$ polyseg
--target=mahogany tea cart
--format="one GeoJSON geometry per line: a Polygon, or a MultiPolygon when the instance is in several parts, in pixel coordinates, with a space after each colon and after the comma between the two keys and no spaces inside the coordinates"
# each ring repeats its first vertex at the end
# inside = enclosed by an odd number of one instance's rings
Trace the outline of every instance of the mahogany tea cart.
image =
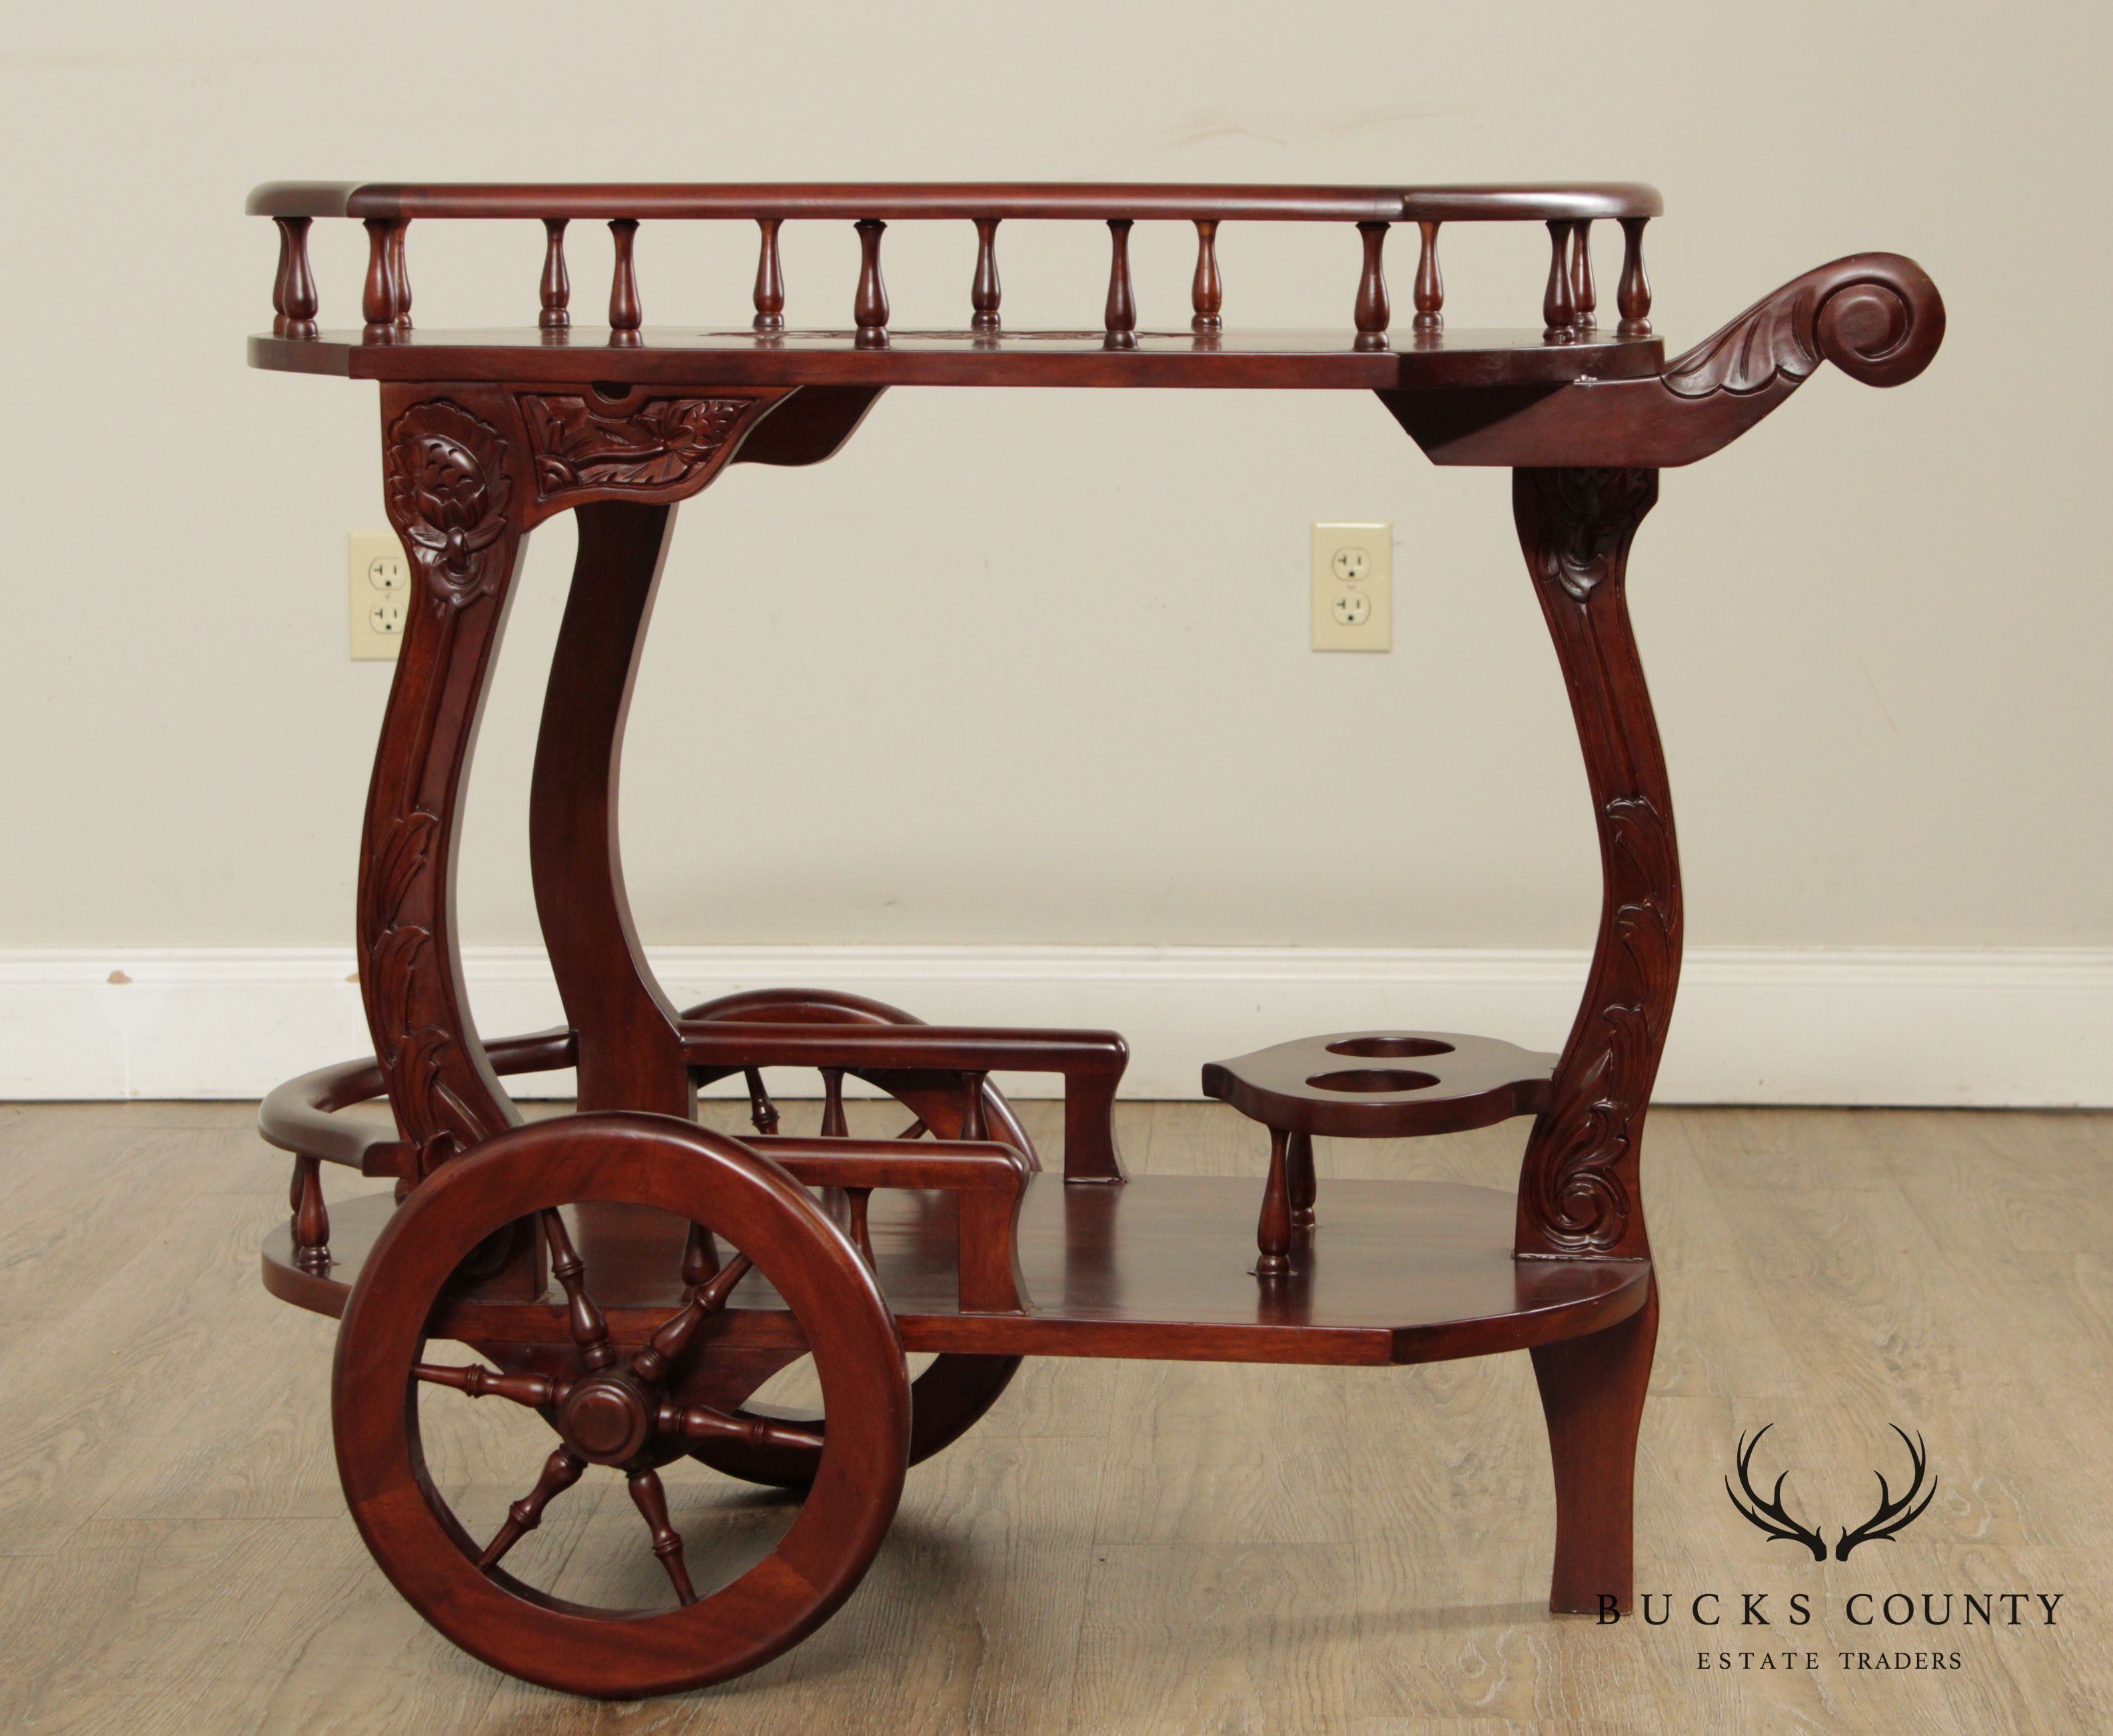
{"type": "Polygon", "coordinates": [[[1945,313],[1926,275],[1898,255],[1859,254],[1805,273],[1670,362],[1654,331],[1642,244],[1661,199],[1645,185],[1383,187],[1072,185],[457,185],[269,184],[249,198],[281,241],[272,331],[249,340],[253,366],[379,381],[386,508],[411,564],[413,594],[367,797],[358,898],[358,973],[375,1053],[282,1085],[262,1109],[264,1136],[295,1154],[290,1222],[263,1249],[264,1283],[279,1298],[340,1318],[332,1394],[337,1457],[349,1507],[377,1561],[409,1601],[462,1648],[518,1677],[582,1693],[635,1697],[713,1683],[755,1668],[810,1633],[849,1596],[883,1543],[910,1466],[971,1428],[1029,1355],[1380,1365],[1528,1350],[1545,1410],[1557,1492],[1552,1610],[1584,1612],[1632,1597],[1632,1470],[1658,1310],[1638,1182],[1641,1134],[1678,975],[1682,914],[1668,777],[1623,600],[1627,550],[1667,468],[1707,457],[1773,410],[1825,361],[1876,386],[1912,379],[1938,349],[1945,313]],[[748,993],[678,1012],[651,976],[632,926],[618,851],[614,799],[626,710],[677,505],[737,464],[814,464],[838,450],[888,387],[923,386],[1298,389],[1373,393],[1435,464],[1509,466],[1517,528],[1571,697],[1599,829],[1605,898],[1583,1001],[1560,1056],[1448,1032],[1360,1031],[1296,1040],[1205,1069],[1205,1088],[1271,1132],[1257,1231],[1252,1182],[1124,1175],[1111,1122],[1125,1046],[1112,1031],[931,1026],[876,1002],[815,989],[748,993]],[[573,511],[579,552],[548,685],[530,797],[533,888],[567,1026],[486,1042],[468,1018],[453,905],[454,853],[472,742],[528,532],[573,511]],[[413,326],[405,237],[417,220],[539,222],[544,234],[538,318],[523,328],[431,331],[413,326]],[[509,1551],[593,1466],[621,1473],[669,1583],[658,1606],[597,1606],[555,1597],[509,1551]],[[1216,237],[1225,222],[1354,226],[1349,329],[1243,331],[1225,324],[1216,237]],[[725,331],[646,325],[637,244],[648,219],[753,222],[761,242],[750,322],[725,331]],[[489,1397],[537,1414],[541,1464],[502,1519],[472,1535],[427,1467],[421,1395],[436,1405],[489,1397]],[[1093,330],[1014,331],[1003,322],[997,253],[1002,225],[1034,219],[1105,222],[1112,250],[1106,305],[1093,330]],[[1440,1183],[1341,1181],[1317,1201],[1312,1138],[1425,1135],[1532,1117],[1517,1194],[1440,1183]],[[696,1583],[659,1473],[683,1456],[799,1499],[788,1529],[744,1572],[696,1583]],[[1518,331],[1449,326],[1438,249],[1447,225],[1545,223],[1551,248],[1539,321],[1518,331]],[[886,226],[910,220],[973,226],[970,317],[959,330],[895,325],[880,264],[886,226]],[[863,259],[845,328],[789,329],[778,233],[801,221],[854,223],[863,259]],[[1127,249],[1136,222],[1193,223],[1198,245],[1186,329],[1141,327],[1127,249]],[[324,329],[307,246],[314,220],[359,220],[369,244],[360,325],[324,329]],[[615,255],[606,326],[575,324],[564,247],[569,223],[607,222],[615,255]],[[991,1074],[1061,1076],[1062,1176],[1050,1175],[991,1074]],[[819,1136],[783,1134],[763,1072],[818,1069],[824,1097],[819,1136]],[[523,1125],[501,1078],[576,1067],[577,1112],[523,1125]],[[900,1101],[910,1119],[898,1139],[851,1138],[842,1097],[847,1076],[900,1101]],[[696,1124],[698,1087],[740,1076],[755,1130],[738,1140],[696,1124]],[[1382,258],[1396,226],[1414,232],[1413,312],[1395,326],[1382,258]],[[820,1414],[761,1402],[763,1383],[811,1355],[820,1414]],[[1613,310],[1602,321],[1590,241],[1603,221],[1622,241],[1613,310]],[[396,1185],[328,1210],[319,1178],[326,1161],[396,1185]],[[354,1108],[386,1096],[393,1126],[354,1108]],[[905,1353],[937,1353],[913,1381],[905,1353]]]}

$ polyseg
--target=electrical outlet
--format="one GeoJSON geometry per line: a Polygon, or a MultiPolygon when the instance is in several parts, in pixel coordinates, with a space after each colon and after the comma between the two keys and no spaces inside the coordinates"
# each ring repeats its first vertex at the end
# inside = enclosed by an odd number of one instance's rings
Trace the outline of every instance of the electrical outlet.
{"type": "Polygon", "coordinates": [[[411,573],[400,542],[393,532],[350,533],[348,541],[349,626],[350,655],[353,660],[393,660],[397,657],[411,598],[411,573]]]}
{"type": "Polygon", "coordinates": [[[1312,647],[1314,651],[1390,651],[1391,648],[1392,594],[1391,523],[1313,523],[1311,549],[1312,647]]]}

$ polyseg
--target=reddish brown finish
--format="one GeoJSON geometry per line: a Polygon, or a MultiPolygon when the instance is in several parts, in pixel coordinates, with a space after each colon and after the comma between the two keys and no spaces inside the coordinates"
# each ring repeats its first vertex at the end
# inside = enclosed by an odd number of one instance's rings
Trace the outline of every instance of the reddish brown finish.
{"type": "Polygon", "coordinates": [[[355,1519],[377,1560],[408,1600],[455,1642],[512,1674],[576,1692],[626,1697],[691,1688],[751,1670],[812,1631],[848,1597],[878,1550],[900,1498],[910,1414],[900,1341],[872,1275],[854,1249],[784,1172],[723,1138],[662,1117],[578,1117],[515,1130],[418,1190],[377,1240],[343,1317],[332,1399],[340,1473],[355,1519]],[[559,1230],[553,1269],[570,1264],[556,1207],[583,1199],[650,1208],[708,1224],[750,1259],[795,1319],[814,1355],[832,1423],[815,1479],[793,1525],[762,1564],[695,1601],[652,1467],[713,1422],[708,1408],[672,1398],[643,1356],[618,1359],[606,1328],[610,1315],[586,1298],[593,1268],[573,1273],[574,1360],[550,1411],[559,1441],[536,1487],[482,1551],[464,1532],[426,1475],[410,1400],[431,1311],[459,1261],[508,1223],[541,1214],[559,1230]],[[596,1463],[623,1469],[674,1586],[675,1608],[655,1613],[596,1609],[550,1598],[497,1565],[514,1537],[539,1520],[545,1505],[596,1463]]]}
{"type": "Polygon", "coordinates": [[[860,345],[885,345],[890,309],[881,267],[880,249],[886,222],[866,217],[856,224],[861,249],[860,272],[853,309],[853,320],[860,345]]]}
{"type": "Polygon", "coordinates": [[[635,333],[642,323],[642,308],[636,270],[635,241],[638,224],[636,219],[619,217],[609,222],[614,244],[614,263],[609,319],[613,335],[635,333]]]}
{"type": "Polygon", "coordinates": [[[1612,1327],[1586,1336],[1534,1347],[1532,1359],[1549,1434],[1556,1489],[1557,1530],[1549,1607],[1555,1613],[1602,1615],[1601,1597],[1611,1596],[1623,1613],[1632,1608],[1634,1581],[1632,1535],[1636,1449],[1656,1336],[1659,1308],[1654,1281],[1641,1308],[1612,1327]]]}
{"type": "Polygon", "coordinates": [[[1511,221],[1659,216],[1663,203],[1656,189],[1638,184],[1465,185],[1417,188],[1071,183],[833,184],[458,184],[272,182],[253,190],[244,208],[249,215],[368,217],[510,218],[629,217],[644,219],[960,219],[992,218],[1266,221],[1511,221]]]}
{"type": "MultiPolygon", "coordinates": [[[[1047,1171],[1028,1182],[1016,1237],[1027,1312],[961,1311],[956,1216],[949,1200],[890,1190],[874,1193],[869,1217],[879,1281],[909,1351],[968,1352],[976,1362],[1033,1355],[1377,1366],[1508,1351],[1597,1332],[1641,1307],[1651,1267],[1646,1260],[1516,1260],[1510,1251],[1515,1201],[1508,1190],[1408,1181],[1331,1181],[1331,1212],[1280,1286],[1259,1286],[1250,1272],[1257,1193],[1249,1177],[1136,1176],[1120,1189],[1068,1187],[1047,1171]]],[[[670,1249],[582,1245],[594,1293],[618,1349],[641,1345],[686,1298],[678,1241],[670,1249]]],[[[274,1295],[320,1313],[338,1314],[393,1210],[386,1195],[344,1200],[332,1213],[332,1269],[322,1278],[302,1272],[283,1224],[266,1237],[262,1275],[274,1295]]],[[[571,1345],[566,1309],[554,1288],[532,1304],[470,1298],[451,1303],[432,1335],[473,1342],[571,1345]]],[[[711,1354],[804,1349],[766,1282],[754,1278],[741,1286],[710,1340],[711,1354]]]]}
{"type": "Polygon", "coordinates": [[[1513,496],[1518,533],[1568,689],[1598,821],[1604,892],[1598,939],[1583,999],[1522,1160],[1517,1249],[1521,1257],[1648,1256],[1637,1175],[1641,1131],[1678,981],[1682,922],[1677,854],[1666,767],[1627,611],[1624,575],[1634,531],[1658,498],[1654,470],[1516,471],[1513,496]]]}
{"type": "Polygon", "coordinates": [[[971,288],[971,329],[979,332],[996,332],[1001,327],[1002,286],[996,260],[995,244],[997,219],[978,218],[974,225],[978,238],[975,267],[971,288]]]}
{"type": "Polygon", "coordinates": [[[1584,222],[1572,225],[1571,243],[1571,287],[1576,328],[1581,336],[1596,329],[1596,287],[1593,272],[1590,244],[1590,222],[1584,222]]]}
{"type": "Polygon", "coordinates": [[[1620,221],[1624,239],[1623,263],[1618,288],[1618,308],[1621,317],[1617,333],[1622,337],[1648,336],[1650,333],[1651,291],[1644,262],[1643,238],[1647,219],[1628,217],[1620,221]]]}
{"type": "Polygon", "coordinates": [[[1103,325],[1112,348],[1134,348],[1137,318],[1134,290],[1131,281],[1128,247],[1132,221],[1118,217],[1107,222],[1111,240],[1111,256],[1109,287],[1104,308],[1103,325]]]}
{"type": "MultiPolygon", "coordinates": [[[[1895,254],[1851,255],[1794,279],[1649,379],[1606,377],[1557,391],[1531,387],[1471,391],[1454,389],[1381,391],[1382,401],[1434,462],[1442,464],[1503,464],[1518,468],[1668,467],[1693,463],[1719,450],[1775,409],[1827,360],[1867,385],[1894,386],[1914,378],[1934,356],[1945,332],[1945,307],[1933,283],[1914,263],[1895,254]]],[[[1586,344],[1549,347],[1554,357],[1586,354],[1586,344]]]]}
{"type": "Polygon", "coordinates": [[[1390,304],[1384,274],[1383,252],[1390,226],[1384,223],[1362,223],[1358,226],[1362,244],[1362,268],[1353,311],[1353,322],[1359,335],[1357,347],[1366,349],[1385,349],[1385,335],[1391,319],[1390,304]]]}
{"type": "Polygon", "coordinates": [[[1633,1458],[1657,1316],[1639,1186],[1639,1140],[1677,978],[1682,915],[1670,793],[1622,596],[1628,546],[1664,468],[1706,456],[1773,409],[1824,360],[1879,386],[1913,378],[1939,347],[1945,311],[1928,277],[1897,255],[1856,255],[1800,277],[1668,365],[1654,337],[1641,240],[1659,199],[1638,187],[1386,189],[1021,186],[426,187],[286,184],[251,196],[279,233],[272,334],[250,340],[258,366],[382,379],[385,497],[416,580],[367,806],[359,891],[359,975],[377,1058],[313,1073],[272,1094],[259,1124],[295,1158],[288,1223],[267,1240],[264,1282],[285,1300],[342,1317],[335,1409],[346,1493],[377,1560],[436,1626],[501,1669],[580,1692],[632,1695],[723,1679],[775,1654],[827,1616],[873,1558],[911,1463],[972,1426],[1029,1354],[1372,1364],[1532,1350],[1558,1486],[1554,1609],[1630,1597],[1633,1458]],[[807,465],[833,455],[893,384],[1370,389],[1436,462],[1511,466],[1518,532],[1570,693],[1600,826],[1605,901],[1586,993],[1560,1058],[1440,1033],[1343,1033],[1214,1065],[1207,1087],[1272,1129],[1257,1263],[1241,1261],[1254,1195],[1240,1178],[1124,1178],[1111,1122],[1127,1050],[1113,1032],[925,1026],[879,1003],[819,990],[760,990],[676,1013],[648,970],[626,902],[614,824],[623,722],[674,508],[735,462],[807,465]],[[455,935],[451,865],[477,723],[527,532],[559,511],[579,514],[579,555],[546,697],[531,803],[532,868],[568,1029],[483,1046],[468,1015],[455,935]],[[619,1471],[669,1581],[667,1607],[645,1615],[554,1604],[511,1575],[509,1551],[596,1464],[619,1471]],[[1352,331],[1225,331],[1216,231],[1241,220],[1354,223],[1363,246],[1352,331]],[[413,331],[405,227],[438,217],[541,219],[547,237],[537,324],[516,331],[413,331]],[[488,1541],[464,1535],[418,1468],[414,1392],[422,1384],[454,1403],[492,1397],[541,1413],[557,1443],[488,1541]],[[750,330],[654,332],[642,327],[633,243],[641,220],[752,219],[762,239],[750,330]],[[1436,1184],[1338,1181],[1319,1229],[1312,1137],[1431,1132],[1535,1113],[1517,1195],[1436,1184]],[[1109,299],[1098,332],[1002,332],[994,234],[1014,217],[1106,222],[1112,238],[1109,299]],[[699,1588],[657,1470],[682,1453],[807,1497],[778,1553],[729,1588],[699,1588]],[[1546,222],[1552,250],[1541,330],[1444,331],[1439,227],[1471,220],[1546,222]],[[892,331],[879,251],[888,221],[972,222],[979,240],[967,331],[892,331]],[[784,331],[779,226],[809,217],[856,222],[862,253],[852,331],[784,331]],[[1189,331],[1139,331],[1127,240],[1137,221],[1193,222],[1199,241],[1189,331]],[[367,225],[363,331],[320,333],[307,234],[323,215],[367,225]],[[608,332],[572,331],[562,238],[576,217],[609,221],[617,251],[608,332]],[[1065,1077],[1065,1172],[1048,1176],[989,1073],[1012,1069],[1065,1077]],[[522,1129],[500,1075],[576,1065],[581,1113],[522,1129]],[[1393,348],[1381,256],[1392,223],[1418,225],[1412,339],[1393,348]],[[818,1069],[825,1094],[819,1138],[782,1137],[764,1071],[818,1069]],[[745,1144],[693,1126],[695,1086],[742,1076],[759,1137],[745,1144]],[[828,1420],[753,1402],[764,1381],[810,1350],[822,1369],[828,1420]],[[842,1090],[851,1074],[894,1096],[909,1117],[897,1140],[851,1139],[842,1090]],[[1599,333],[1589,236],[1601,217],[1625,235],[1615,334],[1599,333]],[[324,1204],[322,1161],[397,1179],[397,1194],[324,1204]],[[427,1332],[468,1342],[495,1368],[427,1357],[427,1332]],[[394,1132],[346,1113],[386,1091],[394,1132]],[[912,1387],[903,1345],[939,1354],[912,1387]]]}
{"type": "Polygon", "coordinates": [[[1554,1058],[1503,1042],[1454,1032],[1347,1031],[1294,1040],[1203,1068],[1203,1094],[1225,1101],[1253,1120],[1296,1131],[1352,1138],[1399,1138],[1463,1131],[1538,1111],[1545,1102],[1554,1058]]]}
{"type": "Polygon", "coordinates": [[[546,331],[564,330],[569,327],[570,281],[564,254],[564,236],[568,220],[562,217],[544,218],[546,237],[545,262],[540,286],[541,310],[538,319],[539,329],[546,331]]]}
{"type": "Polygon", "coordinates": [[[1198,333],[1214,333],[1222,331],[1223,289],[1216,248],[1217,219],[1197,219],[1198,258],[1192,285],[1192,329],[1198,333]]]}
{"type": "Polygon", "coordinates": [[[1551,241],[1551,263],[1543,302],[1544,340],[1551,342],[1569,343],[1579,336],[1571,254],[1576,225],[1565,221],[1550,221],[1547,225],[1551,241]]]}
{"type": "Polygon", "coordinates": [[[779,220],[768,217],[759,220],[760,244],[758,271],[752,295],[754,308],[753,328],[759,332],[770,333],[783,331],[785,299],[778,240],[779,220]]]}
{"type": "Polygon", "coordinates": [[[1289,1273],[1292,1222],[1286,1166],[1287,1132],[1281,1126],[1271,1128],[1271,1144],[1262,1205],[1257,1231],[1258,1259],[1254,1269],[1257,1276],[1266,1279],[1280,1278],[1289,1273]]]}
{"type": "Polygon", "coordinates": [[[1416,257],[1416,331],[1426,332],[1445,330],[1445,277],[1438,267],[1438,224],[1425,222],[1416,226],[1423,237],[1416,257]]]}
{"type": "Polygon", "coordinates": [[[273,295],[275,336],[307,339],[317,336],[317,294],[308,253],[308,235],[312,220],[303,217],[283,217],[274,220],[280,235],[281,252],[273,295]]]}
{"type": "Polygon", "coordinates": [[[577,508],[578,544],[573,579],[550,669],[529,802],[531,862],[544,941],[577,1043],[580,1109],[633,1108],[691,1117],[695,1103],[675,1012],[647,967],[625,893],[616,820],[623,730],[644,638],[673,523],[673,507],[609,500],[577,508]]]}

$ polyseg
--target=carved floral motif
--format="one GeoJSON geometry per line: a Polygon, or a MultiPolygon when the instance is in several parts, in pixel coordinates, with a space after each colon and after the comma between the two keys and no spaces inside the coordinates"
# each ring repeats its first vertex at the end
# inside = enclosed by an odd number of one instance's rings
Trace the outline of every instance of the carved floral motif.
{"type": "Polygon", "coordinates": [[[539,500],[586,490],[653,492],[701,479],[725,450],[728,441],[756,406],[756,400],[742,397],[650,399],[633,410],[603,410],[586,396],[524,393],[519,400],[530,441],[539,500]]]}
{"type": "Polygon", "coordinates": [[[438,400],[412,405],[389,430],[385,454],[386,502],[390,519],[433,595],[459,608],[492,592],[504,576],[502,566],[511,483],[505,461],[506,445],[498,431],[452,401],[438,400]]]}

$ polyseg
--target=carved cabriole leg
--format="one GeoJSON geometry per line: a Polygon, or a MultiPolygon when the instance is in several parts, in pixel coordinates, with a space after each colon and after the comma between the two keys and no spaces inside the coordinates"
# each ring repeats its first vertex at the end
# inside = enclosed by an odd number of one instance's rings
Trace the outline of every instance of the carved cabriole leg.
{"type": "Polygon", "coordinates": [[[369,1026],[398,1126],[413,1153],[414,1179],[518,1120],[489,1063],[468,1015],[454,916],[454,861],[464,786],[482,705],[525,541],[520,512],[526,482],[511,413],[502,394],[470,386],[427,396],[431,389],[382,387],[386,504],[417,578],[377,753],[365,819],[358,890],[360,982],[369,1026]]]}
{"type": "Polygon", "coordinates": [[[1513,472],[1513,508],[1522,543],[1570,693],[1597,819],[1604,891],[1595,951],[1581,1007],[1554,1076],[1549,1108],[1537,1118],[1527,1146],[1519,1189],[1516,1253],[1532,1257],[1644,1257],[1649,1254],[1636,1175],[1641,1130],[1672,1009],[1681,953],[1682,909],[1672,810],[1665,766],[1624,601],[1624,569],[1635,528],[1657,498],[1658,473],[1646,469],[1522,469],[1513,472]]]}
{"type": "Polygon", "coordinates": [[[1549,1438],[1556,1490],[1557,1528],[1549,1608],[1555,1613],[1597,1614],[1602,1593],[1613,1596],[1621,1611],[1631,1610],[1633,1592],[1633,1483],[1636,1445],[1657,1331],[1659,1305],[1655,1281],[1642,1309],[1613,1327],[1579,1338],[1537,1347],[1531,1351],[1549,1438]]]}
{"type": "Polygon", "coordinates": [[[578,1039],[577,1091],[580,1110],[632,1109],[691,1117],[696,1099],[682,1053],[675,1010],[650,974],[638,941],[624,885],[617,827],[619,768],[624,729],[638,663],[675,517],[672,506],[607,501],[577,508],[578,549],[572,587],[554,653],[535,760],[530,805],[532,869],[539,917],[562,1001],[578,1039]]]}

